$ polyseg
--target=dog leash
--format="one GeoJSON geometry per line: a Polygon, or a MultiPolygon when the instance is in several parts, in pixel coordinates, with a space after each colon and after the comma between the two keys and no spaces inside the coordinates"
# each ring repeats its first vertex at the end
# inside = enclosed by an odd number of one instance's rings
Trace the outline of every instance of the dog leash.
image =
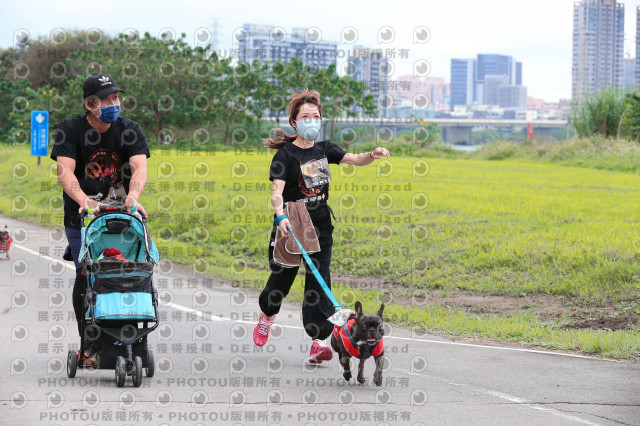
{"type": "Polygon", "coordinates": [[[342,310],[342,307],[341,307],[329,288],[320,274],[314,264],[301,244],[289,226],[285,228],[290,232],[297,244],[300,249],[303,256],[306,262],[310,269],[332,303],[335,309],[338,311],[342,310]]]}

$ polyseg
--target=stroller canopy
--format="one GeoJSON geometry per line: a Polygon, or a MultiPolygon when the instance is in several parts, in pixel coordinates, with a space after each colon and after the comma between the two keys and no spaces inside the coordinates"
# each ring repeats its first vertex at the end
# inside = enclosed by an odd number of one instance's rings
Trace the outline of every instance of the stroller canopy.
{"type": "Polygon", "coordinates": [[[117,213],[103,215],[93,220],[88,226],[81,229],[81,239],[82,243],[78,261],[82,261],[88,257],[95,261],[104,249],[117,248],[130,262],[147,262],[147,253],[154,264],[159,262],[159,254],[156,246],[149,236],[146,227],[141,220],[132,215],[117,213]]]}

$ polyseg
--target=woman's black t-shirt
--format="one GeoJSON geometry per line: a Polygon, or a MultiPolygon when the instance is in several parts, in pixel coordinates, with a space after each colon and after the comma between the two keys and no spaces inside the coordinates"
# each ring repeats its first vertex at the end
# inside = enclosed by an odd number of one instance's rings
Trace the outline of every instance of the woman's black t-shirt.
{"type": "MultiPolygon", "coordinates": [[[[54,160],[59,156],[73,158],[76,162],[74,173],[78,179],[83,190],[89,196],[96,196],[98,190],[104,197],[108,196],[103,187],[123,185],[128,194],[131,174],[128,161],[131,157],[137,155],[145,155],[150,158],[150,153],[146,138],[139,124],[127,118],[119,117],[116,123],[112,124],[107,132],[101,133],[92,127],[87,120],[85,113],[74,117],[60,124],[56,130],[55,141],[50,157],[54,160]],[[107,142],[110,137],[114,142],[112,146],[111,164],[107,168],[107,142]],[[120,134],[115,137],[110,133],[118,130],[120,134]]],[[[65,217],[64,222],[65,227],[80,228],[81,224],[78,212],[79,206],[75,201],[64,192],[63,196],[65,217]]]]}
{"type": "Polygon", "coordinates": [[[339,164],[347,152],[331,141],[318,141],[310,148],[301,148],[289,142],[274,155],[270,168],[270,180],[278,179],[286,181],[283,193],[283,202],[305,199],[309,201],[327,201],[329,196],[329,183],[331,179],[328,164],[339,164]]]}

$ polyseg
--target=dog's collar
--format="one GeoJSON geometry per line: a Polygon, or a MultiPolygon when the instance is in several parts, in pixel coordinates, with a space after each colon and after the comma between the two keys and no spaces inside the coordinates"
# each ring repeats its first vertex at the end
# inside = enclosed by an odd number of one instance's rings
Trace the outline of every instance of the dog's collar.
{"type": "Polygon", "coordinates": [[[351,315],[345,324],[342,328],[344,331],[345,336],[349,339],[349,343],[351,343],[352,348],[348,348],[348,344],[345,345],[347,350],[351,355],[361,359],[368,359],[371,355],[378,356],[382,350],[382,339],[375,344],[371,345],[366,343],[362,344],[358,344],[352,337],[349,329],[351,325],[355,322],[355,316],[351,315]],[[355,349],[354,351],[350,351],[349,349],[355,349]]]}

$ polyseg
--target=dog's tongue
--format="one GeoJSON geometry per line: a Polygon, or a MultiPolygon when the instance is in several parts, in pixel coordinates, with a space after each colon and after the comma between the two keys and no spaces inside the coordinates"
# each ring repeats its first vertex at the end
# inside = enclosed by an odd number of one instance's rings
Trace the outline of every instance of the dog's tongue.
{"type": "Polygon", "coordinates": [[[367,343],[370,344],[376,343],[374,342],[377,341],[373,338],[369,338],[371,339],[367,339],[367,343]]]}

